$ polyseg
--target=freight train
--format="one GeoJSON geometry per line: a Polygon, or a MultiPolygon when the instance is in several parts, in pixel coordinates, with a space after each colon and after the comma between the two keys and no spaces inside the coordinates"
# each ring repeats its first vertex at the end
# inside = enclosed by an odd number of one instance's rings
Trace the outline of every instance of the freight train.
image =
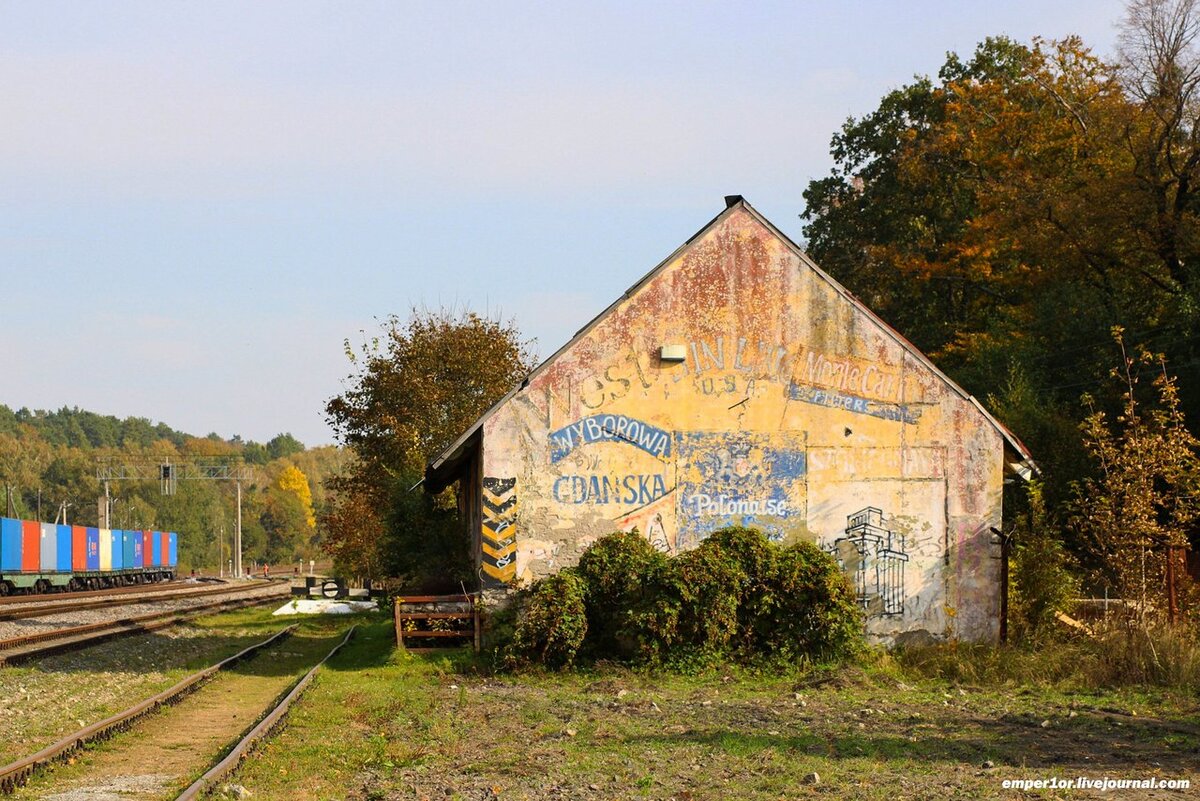
{"type": "Polygon", "coordinates": [[[0,596],[22,590],[42,593],[57,590],[83,590],[159,581],[174,578],[177,564],[177,533],[145,530],[125,530],[54,524],[0,517],[0,596]]]}

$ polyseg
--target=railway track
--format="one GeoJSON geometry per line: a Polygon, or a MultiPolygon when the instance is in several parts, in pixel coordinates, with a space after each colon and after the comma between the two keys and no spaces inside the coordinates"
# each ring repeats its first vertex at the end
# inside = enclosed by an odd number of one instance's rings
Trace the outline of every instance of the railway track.
{"type": "MultiPolygon", "coordinates": [[[[175,787],[202,772],[177,798],[192,799],[200,797],[233,772],[253,748],[281,724],[292,705],[310,684],[322,665],[350,640],[355,630],[352,626],[336,645],[322,656],[315,650],[324,640],[295,647],[320,660],[294,681],[288,681],[292,674],[259,679],[258,698],[266,694],[269,700],[257,709],[252,727],[241,726],[232,737],[208,744],[210,751],[199,764],[169,765],[153,762],[159,782],[171,770],[184,771],[172,779],[175,787]]],[[[0,768],[0,793],[9,794],[16,792],[45,768],[57,761],[70,760],[73,754],[88,743],[106,740],[166,706],[177,704],[223,671],[273,649],[272,666],[283,657],[297,657],[301,654],[279,652],[278,646],[298,628],[293,625],[227,659],[185,678],[169,689],[104,720],[85,727],[32,755],[0,768]]],[[[129,782],[128,768],[121,755],[122,745],[113,744],[112,753],[93,752],[91,759],[98,763],[88,766],[101,782],[112,777],[129,782]]],[[[159,729],[187,738],[192,728],[187,724],[188,716],[196,717],[197,709],[183,710],[178,706],[166,719],[157,720],[159,729]],[[180,716],[183,720],[173,721],[170,716],[180,716]]],[[[222,693],[219,687],[205,692],[212,697],[207,701],[229,704],[231,695],[240,701],[248,697],[227,686],[222,693]]],[[[165,754],[180,753],[179,746],[163,745],[165,754]]],[[[153,787],[149,793],[161,797],[166,787],[153,787]]],[[[202,711],[205,705],[198,695],[197,700],[188,702],[202,711]]],[[[139,794],[127,787],[130,792],[117,792],[121,796],[139,794]]],[[[123,747],[127,752],[132,746],[127,743],[123,747]]],[[[232,675],[222,681],[235,681],[232,675]]],[[[154,741],[153,731],[146,738],[154,741]]],[[[184,753],[182,762],[190,761],[184,753]]],[[[137,754],[139,760],[146,754],[137,754]]]]}
{"type": "Polygon", "coordinates": [[[112,620],[61,627],[0,639],[0,665],[10,664],[53,653],[85,647],[115,637],[152,631],[181,623],[201,615],[276,602],[288,596],[285,584],[276,592],[213,601],[178,609],[166,610],[112,620]]]}
{"type": "Polygon", "coordinates": [[[40,603],[26,603],[14,606],[0,604],[0,621],[27,619],[66,612],[111,608],[142,603],[150,603],[161,600],[174,600],[212,595],[229,594],[269,586],[269,582],[254,582],[237,585],[224,585],[199,589],[180,588],[162,592],[141,588],[141,593],[127,597],[124,594],[95,599],[77,600],[73,597],[52,602],[40,603]]]}
{"type": "Polygon", "coordinates": [[[0,606],[35,602],[56,598],[60,599],[111,596],[133,593],[143,593],[159,589],[165,590],[175,587],[183,588],[191,583],[177,579],[155,583],[130,585],[97,590],[66,591],[47,593],[22,593],[4,596],[0,596],[0,606]]]}

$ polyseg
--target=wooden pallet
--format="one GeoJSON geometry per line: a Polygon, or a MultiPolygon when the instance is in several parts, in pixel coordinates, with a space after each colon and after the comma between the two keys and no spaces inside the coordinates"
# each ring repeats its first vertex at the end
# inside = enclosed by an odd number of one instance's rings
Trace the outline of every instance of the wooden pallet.
{"type": "Polygon", "coordinates": [[[433,645],[417,646],[418,642],[427,639],[437,642],[452,639],[465,640],[470,639],[475,651],[480,650],[481,634],[479,611],[474,595],[461,595],[441,596],[396,596],[394,607],[394,621],[397,645],[410,651],[427,651],[455,647],[450,643],[439,647],[433,645]],[[435,630],[425,629],[405,630],[405,623],[431,620],[458,621],[468,621],[470,625],[461,629],[447,630],[435,630]],[[431,603],[468,603],[468,609],[460,612],[429,612],[404,610],[405,605],[431,603]]]}

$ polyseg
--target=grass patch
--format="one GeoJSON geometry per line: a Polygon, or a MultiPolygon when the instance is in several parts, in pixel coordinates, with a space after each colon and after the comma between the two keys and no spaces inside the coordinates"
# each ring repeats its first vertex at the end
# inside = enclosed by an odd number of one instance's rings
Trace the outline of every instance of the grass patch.
{"type": "Polygon", "coordinates": [[[325,670],[290,718],[290,723],[236,777],[259,798],[372,799],[748,798],[811,797],[881,799],[1002,796],[1001,780],[1036,774],[1187,777],[1200,782],[1200,730],[1195,697],[1156,690],[1087,690],[1060,685],[989,684],[980,672],[953,678],[927,674],[889,655],[875,654],[858,666],[767,674],[744,668],[712,668],[687,675],[605,666],[577,672],[490,675],[470,652],[416,656],[394,651],[387,623],[373,623],[325,670]],[[804,783],[813,771],[821,775],[819,784],[804,783]]]}

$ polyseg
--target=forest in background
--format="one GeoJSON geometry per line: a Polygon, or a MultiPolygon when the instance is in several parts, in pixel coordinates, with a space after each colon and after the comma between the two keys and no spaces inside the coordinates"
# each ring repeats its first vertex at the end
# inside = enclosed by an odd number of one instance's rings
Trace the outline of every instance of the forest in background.
{"type": "MultiPolygon", "coordinates": [[[[267,561],[278,566],[322,557],[317,519],[327,505],[324,479],[343,468],[344,450],[333,445],[308,448],[286,432],[264,444],[212,434],[200,438],[140,417],[121,418],[65,407],[57,411],[18,409],[0,405],[0,511],[7,513],[7,489],[11,490],[15,517],[55,521],[65,504],[68,523],[96,526],[103,487],[96,477],[102,459],[120,463],[240,463],[253,468],[253,479],[243,484],[242,521],[244,563],[267,561]]],[[[236,517],[236,489],[231,481],[178,480],[175,495],[163,496],[158,480],[132,481],[110,481],[109,493],[113,498],[112,527],[178,531],[181,569],[215,570],[219,561],[229,562],[236,517]],[[223,531],[223,553],[217,552],[223,531]]]]}
{"type": "MultiPolygon", "coordinates": [[[[1097,568],[1109,561],[1096,540],[1117,535],[1138,543],[1160,563],[1168,548],[1200,547],[1195,517],[1200,478],[1191,431],[1200,430],[1200,18],[1196,0],[1133,0],[1121,25],[1117,53],[1100,58],[1081,39],[1016,41],[989,37],[966,59],[951,52],[936,77],[919,76],[883,97],[875,111],[848,120],[831,139],[834,170],[805,189],[805,246],[814,259],[987,406],[1026,443],[1043,472],[1037,512],[1087,568],[1097,568]],[[1121,435],[1151,420],[1161,424],[1114,462],[1097,446],[1108,426],[1121,435]],[[1143,538],[1132,521],[1143,517],[1149,534],[1143,538]],[[1121,509],[1104,511],[1115,497],[1121,509]],[[1116,486],[1124,474],[1129,492],[1116,486]]],[[[1095,575],[1092,592],[1115,577],[1095,575]]],[[[1021,494],[1005,510],[1019,509],[1027,500],[1021,494]]]]}

